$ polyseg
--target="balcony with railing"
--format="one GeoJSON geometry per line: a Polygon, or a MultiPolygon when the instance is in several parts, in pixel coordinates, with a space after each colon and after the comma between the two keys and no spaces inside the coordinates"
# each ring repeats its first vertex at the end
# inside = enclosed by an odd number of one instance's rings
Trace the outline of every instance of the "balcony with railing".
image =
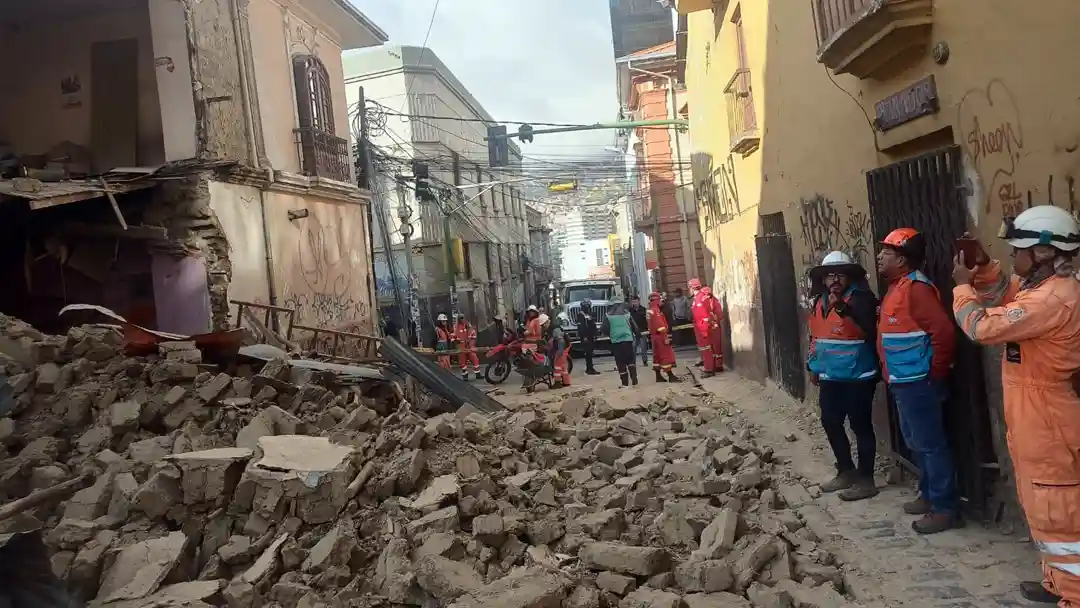
{"type": "Polygon", "coordinates": [[[884,78],[920,57],[930,41],[933,17],[932,0],[811,0],[818,42],[818,61],[838,74],[850,74],[860,78],[884,78]]]}
{"type": "Polygon", "coordinates": [[[748,154],[757,148],[760,143],[760,134],[757,122],[752,91],[750,69],[740,68],[734,73],[724,90],[726,100],[731,152],[741,154],[748,154]]]}
{"type": "Polygon", "coordinates": [[[311,128],[297,128],[295,132],[301,160],[301,166],[304,174],[311,177],[318,177],[347,183],[351,183],[351,160],[348,141],[319,129],[311,128]]]}

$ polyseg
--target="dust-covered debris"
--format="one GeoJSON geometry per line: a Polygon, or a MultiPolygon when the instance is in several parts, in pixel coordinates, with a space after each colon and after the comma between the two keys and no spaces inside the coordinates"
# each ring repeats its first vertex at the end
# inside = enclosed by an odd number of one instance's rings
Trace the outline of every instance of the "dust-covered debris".
{"type": "Polygon", "coordinates": [[[17,405],[0,423],[0,496],[5,502],[85,473],[94,479],[62,505],[51,504],[23,514],[45,529],[54,571],[80,599],[133,608],[156,606],[367,606],[386,605],[530,608],[669,607],[673,608],[845,606],[843,575],[801,515],[813,498],[805,487],[780,476],[771,452],[729,406],[702,393],[673,391],[659,398],[610,400],[581,393],[540,401],[488,416],[470,409],[432,416],[406,402],[314,373],[297,378],[282,361],[222,366],[207,363],[188,342],[162,346],[154,357],[123,356],[120,334],[106,328],[76,328],[66,336],[46,336],[7,318],[5,370],[17,405]]]}

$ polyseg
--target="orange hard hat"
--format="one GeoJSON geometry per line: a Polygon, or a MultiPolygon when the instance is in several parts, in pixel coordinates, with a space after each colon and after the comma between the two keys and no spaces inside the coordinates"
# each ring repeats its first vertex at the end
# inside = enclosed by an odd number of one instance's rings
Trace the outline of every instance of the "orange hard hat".
{"type": "Polygon", "coordinates": [[[925,238],[923,234],[912,228],[907,227],[895,229],[888,234],[881,244],[887,247],[892,248],[903,254],[915,258],[916,266],[920,263],[924,256],[926,247],[925,238]]]}
{"type": "Polygon", "coordinates": [[[881,243],[881,244],[893,247],[900,248],[906,247],[911,239],[921,235],[916,229],[904,227],[896,229],[889,233],[881,243]]]}

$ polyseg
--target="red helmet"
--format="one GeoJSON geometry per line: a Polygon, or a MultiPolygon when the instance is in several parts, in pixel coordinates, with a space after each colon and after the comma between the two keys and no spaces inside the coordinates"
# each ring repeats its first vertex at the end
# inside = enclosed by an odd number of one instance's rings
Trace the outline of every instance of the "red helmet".
{"type": "Polygon", "coordinates": [[[925,251],[925,237],[919,232],[913,228],[906,227],[896,229],[889,233],[881,243],[882,245],[894,248],[903,253],[915,255],[921,257],[925,251]]]}
{"type": "Polygon", "coordinates": [[[695,278],[688,281],[688,287],[691,289],[700,289],[702,286],[700,280],[695,278]]]}
{"type": "Polygon", "coordinates": [[[661,294],[658,292],[652,292],[649,296],[649,301],[657,301],[661,299],[661,294]]]}

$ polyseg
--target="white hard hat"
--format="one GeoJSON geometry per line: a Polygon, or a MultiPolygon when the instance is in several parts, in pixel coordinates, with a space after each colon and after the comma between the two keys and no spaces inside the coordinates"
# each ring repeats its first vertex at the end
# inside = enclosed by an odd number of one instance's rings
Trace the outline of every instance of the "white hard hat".
{"type": "Polygon", "coordinates": [[[842,265],[853,264],[854,262],[850,256],[846,253],[841,251],[832,251],[823,258],[821,265],[823,266],[842,265]]]}
{"type": "Polygon", "coordinates": [[[446,315],[444,314],[439,314],[437,317],[437,321],[447,321],[448,319],[446,315]]]}
{"type": "Polygon", "coordinates": [[[549,322],[550,318],[545,314],[540,314],[538,318],[540,325],[543,325],[549,322]]]}
{"type": "Polygon", "coordinates": [[[1073,251],[1080,248],[1080,228],[1075,217],[1067,211],[1052,205],[1038,205],[1024,211],[1011,221],[1006,219],[1001,236],[1014,248],[1024,249],[1037,245],[1049,245],[1064,251],[1073,251]]]}
{"type": "Polygon", "coordinates": [[[527,312],[539,311],[536,305],[531,305],[527,308],[527,312]]]}

